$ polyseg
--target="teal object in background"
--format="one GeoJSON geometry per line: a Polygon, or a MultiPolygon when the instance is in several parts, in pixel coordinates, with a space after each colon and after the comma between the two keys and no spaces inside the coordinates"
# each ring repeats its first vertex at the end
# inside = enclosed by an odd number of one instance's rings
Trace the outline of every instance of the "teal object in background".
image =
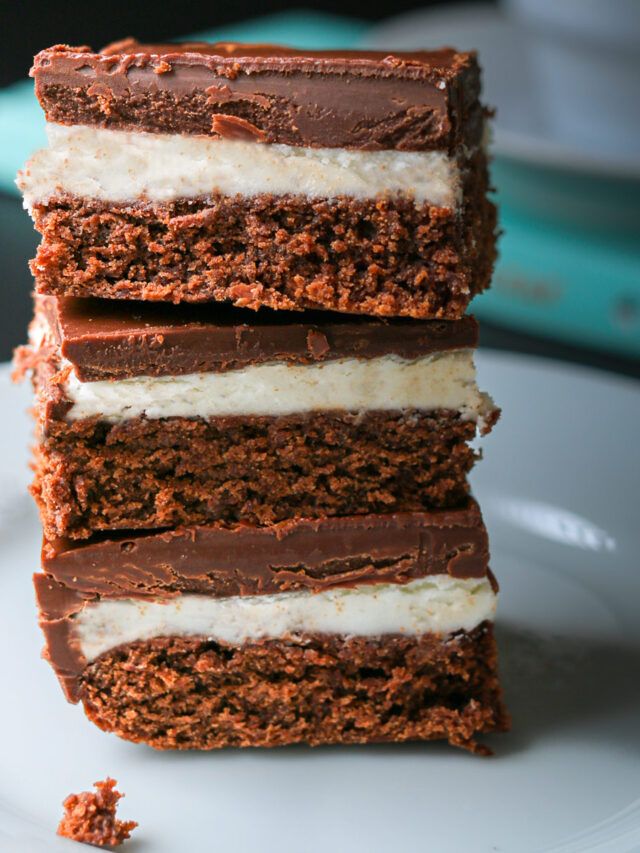
{"type": "Polygon", "coordinates": [[[637,237],[614,241],[603,240],[600,234],[573,228],[560,229],[546,222],[526,217],[503,205],[501,212],[501,225],[505,233],[499,244],[500,255],[491,288],[472,302],[472,310],[477,316],[510,328],[550,337],[584,348],[599,348],[625,355],[640,355],[640,257],[637,237]]]}
{"type": "MultiPolygon", "coordinates": [[[[473,302],[472,311],[480,317],[513,329],[561,340],[585,348],[597,348],[629,356],[640,356],[640,183],[636,180],[597,178],[586,173],[524,165],[520,162],[500,157],[493,162],[493,181],[499,189],[500,218],[503,235],[500,242],[500,255],[492,288],[473,302]]],[[[310,48],[355,47],[364,42],[370,26],[360,20],[301,11],[283,13],[194,35],[188,39],[272,42],[310,48]]],[[[0,92],[0,191],[17,195],[14,177],[32,151],[46,144],[43,117],[33,93],[32,81],[23,81],[0,92]]]]}
{"type": "Polygon", "coordinates": [[[47,145],[43,115],[34,93],[33,81],[26,80],[0,90],[0,127],[2,134],[0,145],[0,191],[11,194],[18,194],[15,179],[17,172],[21,169],[30,153],[47,145]]]}
{"type": "Polygon", "coordinates": [[[584,348],[598,348],[628,356],[640,356],[640,184],[637,180],[605,178],[577,172],[567,173],[557,169],[528,166],[505,158],[495,158],[492,170],[493,183],[498,187],[500,226],[504,233],[499,243],[499,256],[491,289],[473,301],[472,310],[477,316],[513,329],[549,337],[584,348]]]}

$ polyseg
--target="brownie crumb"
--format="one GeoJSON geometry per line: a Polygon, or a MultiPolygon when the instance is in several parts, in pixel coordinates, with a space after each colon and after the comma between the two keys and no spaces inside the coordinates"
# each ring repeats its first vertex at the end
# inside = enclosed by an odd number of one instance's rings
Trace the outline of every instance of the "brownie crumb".
{"type": "Polygon", "coordinates": [[[110,845],[118,846],[129,837],[131,832],[138,824],[134,821],[117,821],[115,814],[118,802],[124,795],[115,789],[116,780],[107,777],[106,781],[94,782],[95,792],[82,792],[78,794],[70,794],[64,801],[65,814],[58,827],[57,834],[73,840],[98,846],[110,845]]]}

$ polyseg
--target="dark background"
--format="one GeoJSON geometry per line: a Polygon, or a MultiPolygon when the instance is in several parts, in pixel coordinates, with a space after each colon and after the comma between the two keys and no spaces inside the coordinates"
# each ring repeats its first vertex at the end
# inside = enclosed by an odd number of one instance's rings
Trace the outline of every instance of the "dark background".
{"type": "Polygon", "coordinates": [[[215,3],[198,0],[138,0],[102,2],[87,0],[53,0],[46,2],[34,0],[0,0],[0,30],[2,41],[2,64],[0,68],[0,86],[25,77],[34,54],[45,47],[58,43],[90,46],[97,50],[108,43],[130,36],[146,42],[172,38],[290,9],[311,9],[315,11],[362,18],[373,21],[413,9],[447,4],[447,0],[321,0],[293,0],[272,0],[268,3],[255,0],[215,3]]]}

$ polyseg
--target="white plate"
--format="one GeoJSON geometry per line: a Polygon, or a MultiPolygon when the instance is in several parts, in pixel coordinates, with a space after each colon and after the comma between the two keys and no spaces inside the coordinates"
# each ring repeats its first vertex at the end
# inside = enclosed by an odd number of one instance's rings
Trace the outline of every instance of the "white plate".
{"type": "Polygon", "coordinates": [[[530,165],[583,172],[593,176],[640,179],[640,158],[632,140],[629,151],[608,150],[600,146],[588,146],[579,132],[571,142],[564,138],[552,127],[539,99],[529,34],[523,27],[494,5],[460,3],[433,9],[419,9],[390,18],[373,27],[367,34],[364,45],[373,49],[409,50],[450,44],[462,50],[477,49],[483,70],[484,101],[498,108],[494,124],[494,152],[530,165]]]}
{"type": "Polygon", "coordinates": [[[2,507],[0,526],[3,547],[1,608],[0,701],[0,850],[25,853],[79,849],[55,836],[63,798],[111,774],[126,793],[120,812],[141,823],[125,850],[154,853],[245,851],[308,853],[332,851],[433,851],[437,853],[534,851],[620,853],[640,849],[640,591],[638,556],[638,515],[640,391],[631,381],[524,357],[482,353],[479,359],[481,382],[504,408],[503,419],[485,445],[485,458],[473,479],[492,536],[493,568],[503,588],[498,620],[502,675],[513,720],[512,733],[490,738],[496,756],[485,760],[440,744],[370,747],[225,751],[206,754],[161,753],[105,735],[85,720],[80,708],[67,705],[49,666],[38,658],[42,639],[37,628],[30,576],[38,567],[40,532],[31,500],[25,495],[28,388],[10,389],[6,368],[0,374],[2,507]]]}

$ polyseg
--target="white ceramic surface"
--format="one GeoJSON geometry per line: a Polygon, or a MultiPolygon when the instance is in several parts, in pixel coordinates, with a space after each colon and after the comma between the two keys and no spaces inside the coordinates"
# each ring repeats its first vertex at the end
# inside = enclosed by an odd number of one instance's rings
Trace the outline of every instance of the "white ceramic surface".
{"type": "Polygon", "coordinates": [[[301,853],[402,851],[534,853],[624,853],[640,849],[640,575],[638,552],[638,514],[640,389],[636,383],[602,374],[513,355],[480,353],[480,381],[504,408],[503,418],[485,442],[485,456],[473,479],[492,538],[493,567],[502,588],[498,622],[503,681],[514,722],[511,734],[490,738],[496,756],[485,760],[439,744],[371,747],[226,751],[207,754],[158,753],[102,733],[84,719],[81,709],[67,705],[47,664],[38,658],[41,644],[29,576],[38,568],[40,533],[31,499],[26,495],[29,390],[10,388],[6,367],[0,373],[1,572],[0,721],[0,849],[1,853],[78,850],[55,835],[63,797],[111,774],[126,794],[120,813],[141,823],[124,849],[136,853],[235,851],[301,853]]]}

